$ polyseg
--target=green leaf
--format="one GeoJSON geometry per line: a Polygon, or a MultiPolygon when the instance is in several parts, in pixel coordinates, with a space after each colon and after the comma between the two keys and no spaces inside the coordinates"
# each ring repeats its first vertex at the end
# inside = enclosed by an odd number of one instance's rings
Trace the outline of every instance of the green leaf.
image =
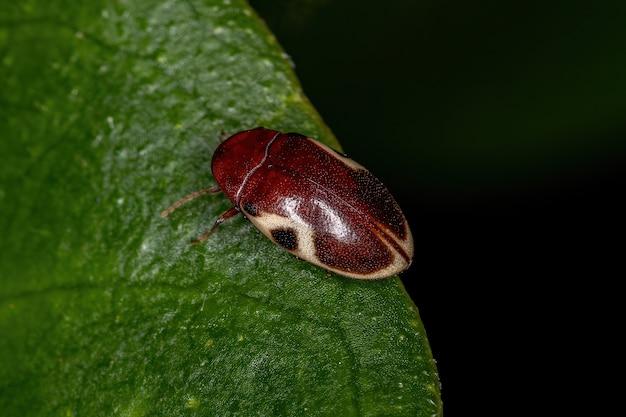
{"type": "Polygon", "coordinates": [[[0,235],[0,405],[3,415],[37,416],[146,415],[429,415],[442,414],[436,369],[418,312],[397,278],[367,282],[333,276],[280,250],[241,218],[224,223],[203,245],[190,245],[190,240],[206,231],[230,203],[224,195],[199,197],[162,220],[159,212],[188,193],[212,185],[210,157],[223,135],[260,125],[279,130],[298,131],[338,147],[336,140],[302,93],[289,62],[272,35],[245,2],[237,0],[173,1],[93,1],[79,7],[74,2],[31,0],[0,5],[0,136],[0,235]]]}

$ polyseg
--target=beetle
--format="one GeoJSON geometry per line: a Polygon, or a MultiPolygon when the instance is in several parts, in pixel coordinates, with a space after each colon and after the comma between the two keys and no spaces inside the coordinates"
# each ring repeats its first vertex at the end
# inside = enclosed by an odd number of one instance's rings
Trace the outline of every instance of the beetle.
{"type": "Polygon", "coordinates": [[[217,185],[188,195],[161,213],[163,218],[182,204],[204,194],[223,192],[234,206],[220,215],[211,229],[194,242],[201,242],[208,238],[221,223],[241,213],[262,233],[279,246],[301,259],[340,275],[358,279],[377,279],[390,277],[407,269],[412,262],[414,246],[410,228],[399,206],[386,187],[364,167],[346,156],[315,140],[298,133],[285,133],[260,127],[234,134],[221,143],[212,156],[211,169],[217,185]]]}

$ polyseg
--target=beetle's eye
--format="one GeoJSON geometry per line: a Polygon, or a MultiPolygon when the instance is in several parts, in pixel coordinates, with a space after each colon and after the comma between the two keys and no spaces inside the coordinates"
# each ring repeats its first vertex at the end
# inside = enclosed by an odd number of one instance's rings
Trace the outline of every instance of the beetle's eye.
{"type": "Polygon", "coordinates": [[[248,214],[253,217],[256,217],[258,214],[256,207],[256,206],[251,203],[246,201],[241,204],[242,209],[248,214]]]}
{"type": "Polygon", "coordinates": [[[297,239],[296,232],[291,229],[278,229],[270,231],[275,242],[287,250],[295,250],[297,247],[297,239]]]}

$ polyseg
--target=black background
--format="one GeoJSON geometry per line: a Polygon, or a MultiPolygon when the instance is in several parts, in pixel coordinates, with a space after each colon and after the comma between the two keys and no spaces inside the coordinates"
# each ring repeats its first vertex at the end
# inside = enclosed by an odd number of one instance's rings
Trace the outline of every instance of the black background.
{"type": "Polygon", "coordinates": [[[593,353],[604,340],[599,336],[597,312],[613,308],[611,292],[602,283],[621,279],[624,239],[622,231],[626,130],[626,14],[623,5],[575,1],[542,3],[487,1],[472,2],[364,1],[251,1],[293,60],[303,89],[350,156],[367,167],[387,185],[402,206],[417,242],[414,263],[401,279],[421,313],[441,378],[445,414],[497,415],[523,410],[541,415],[561,406],[561,385],[576,381],[585,386],[580,373],[598,366],[593,353]]]}

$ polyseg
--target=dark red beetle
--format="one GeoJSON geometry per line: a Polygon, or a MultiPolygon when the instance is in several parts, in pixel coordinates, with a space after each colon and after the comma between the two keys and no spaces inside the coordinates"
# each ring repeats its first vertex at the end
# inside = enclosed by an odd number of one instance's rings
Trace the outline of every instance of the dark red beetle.
{"type": "Polygon", "coordinates": [[[258,128],[234,134],[219,145],[212,158],[212,172],[218,186],[196,192],[182,199],[162,213],[163,217],[182,204],[202,194],[224,191],[234,206],[219,217],[211,230],[197,240],[202,242],[213,233],[219,224],[241,212],[259,230],[274,242],[297,257],[328,270],[348,277],[360,279],[375,279],[393,276],[408,268],[413,258],[413,241],[410,229],[400,208],[385,186],[361,165],[315,140],[296,133],[283,133],[263,128],[258,128]]]}

